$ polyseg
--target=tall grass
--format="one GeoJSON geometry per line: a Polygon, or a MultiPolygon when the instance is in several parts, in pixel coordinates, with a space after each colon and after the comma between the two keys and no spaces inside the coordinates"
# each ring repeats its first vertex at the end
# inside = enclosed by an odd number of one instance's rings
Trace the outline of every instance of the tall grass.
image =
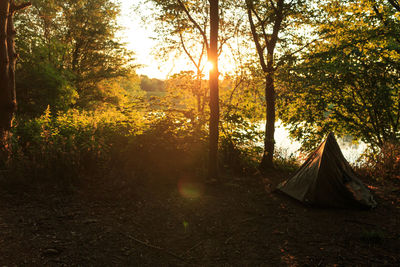
{"type": "Polygon", "coordinates": [[[117,170],[122,174],[140,173],[140,175],[147,175],[157,173],[165,173],[195,166],[204,167],[206,143],[204,128],[195,127],[183,117],[178,114],[158,114],[138,111],[120,110],[109,107],[101,110],[91,111],[83,111],[74,109],[64,112],[53,114],[49,108],[40,117],[32,119],[17,118],[16,123],[12,133],[11,148],[8,158],[2,161],[1,170],[5,170],[9,179],[17,178],[30,181],[35,180],[71,181],[82,177],[104,175],[117,170]]]}
{"type": "Polygon", "coordinates": [[[128,141],[129,137],[135,136],[145,129],[146,125],[139,112],[123,113],[112,108],[95,111],[82,111],[73,109],[64,113],[52,114],[49,107],[43,115],[37,118],[27,120],[23,118],[17,118],[15,127],[13,128],[11,144],[11,152],[7,160],[2,162],[2,168],[7,169],[15,177],[34,179],[70,179],[94,172],[100,172],[110,160],[112,151],[128,141]]]}

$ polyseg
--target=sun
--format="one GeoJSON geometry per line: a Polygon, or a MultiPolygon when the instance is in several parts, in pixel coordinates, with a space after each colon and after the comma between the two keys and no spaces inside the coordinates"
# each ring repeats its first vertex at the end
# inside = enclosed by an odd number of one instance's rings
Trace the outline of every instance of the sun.
{"type": "Polygon", "coordinates": [[[214,65],[211,61],[207,61],[205,65],[205,71],[207,72],[211,71],[214,67],[214,65]]]}

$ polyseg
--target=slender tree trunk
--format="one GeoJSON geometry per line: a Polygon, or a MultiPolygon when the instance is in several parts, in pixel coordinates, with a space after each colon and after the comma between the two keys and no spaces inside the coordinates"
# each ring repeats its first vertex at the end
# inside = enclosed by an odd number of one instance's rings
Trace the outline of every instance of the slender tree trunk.
{"type": "MultiPolygon", "coordinates": [[[[15,12],[15,6],[14,1],[11,1],[10,10],[8,17],[7,30],[7,44],[8,48],[9,68],[9,76],[8,87],[9,95],[10,99],[9,100],[11,112],[12,113],[11,118],[15,112],[17,108],[16,92],[15,79],[15,74],[16,64],[18,56],[15,49],[15,38],[16,32],[14,26],[14,21],[13,17],[15,12]]],[[[11,128],[11,122],[10,125],[11,128]]]]}
{"type": "Polygon", "coordinates": [[[275,128],[275,97],[276,97],[274,84],[275,74],[274,51],[278,40],[278,36],[284,16],[283,10],[284,8],[284,0],[278,0],[274,9],[274,15],[270,17],[273,21],[272,24],[272,33],[267,35],[265,29],[264,21],[259,17],[254,9],[254,4],[253,0],[246,0],[246,4],[251,31],[259,58],[261,67],[266,76],[265,75],[266,83],[265,91],[266,101],[266,124],[265,128],[264,151],[262,159],[259,168],[263,171],[274,167],[273,165],[273,161],[275,142],[274,136],[275,128]],[[258,26],[253,19],[253,12],[260,23],[258,26]],[[265,41],[263,46],[260,40],[262,37],[265,41]],[[267,52],[266,61],[264,54],[265,48],[267,52]],[[257,27],[261,27],[261,30],[257,31],[257,27]]]}
{"type": "Polygon", "coordinates": [[[209,87],[210,87],[210,113],[209,146],[209,178],[214,179],[218,179],[218,149],[219,127],[219,97],[218,78],[219,74],[218,67],[218,39],[219,17],[219,13],[218,0],[209,0],[210,4],[210,48],[208,52],[208,60],[213,64],[213,68],[210,71],[209,87]]]}
{"type": "Polygon", "coordinates": [[[274,77],[274,73],[271,67],[267,73],[266,78],[266,86],[265,90],[266,100],[266,119],[265,132],[264,147],[264,151],[262,159],[260,165],[260,169],[263,170],[269,169],[274,167],[273,164],[273,159],[275,143],[274,135],[275,129],[275,98],[274,77]]]}
{"type": "Polygon", "coordinates": [[[14,0],[0,0],[0,143],[1,149],[7,148],[9,134],[12,124],[13,116],[16,110],[17,106],[15,84],[15,73],[16,61],[18,57],[17,53],[15,51],[15,32],[13,20],[13,16],[17,11],[25,8],[31,5],[30,2],[19,5],[15,4],[14,0]]]}
{"type": "Polygon", "coordinates": [[[7,142],[8,133],[11,126],[12,117],[14,108],[12,106],[11,98],[11,94],[9,90],[9,68],[10,64],[7,38],[8,26],[8,20],[10,8],[10,1],[1,0],[0,3],[0,128],[1,148],[4,148],[7,142]]]}

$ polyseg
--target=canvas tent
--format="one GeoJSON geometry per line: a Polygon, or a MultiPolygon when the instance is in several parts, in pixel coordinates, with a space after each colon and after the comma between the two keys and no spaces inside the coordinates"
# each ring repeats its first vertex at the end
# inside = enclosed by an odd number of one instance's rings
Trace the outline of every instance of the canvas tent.
{"type": "Polygon", "coordinates": [[[346,208],[349,207],[359,207],[372,208],[377,205],[370,192],[356,176],[349,164],[344,157],[336,140],[331,132],[327,138],[307,159],[292,178],[278,185],[277,189],[282,192],[300,201],[314,206],[346,208]]]}

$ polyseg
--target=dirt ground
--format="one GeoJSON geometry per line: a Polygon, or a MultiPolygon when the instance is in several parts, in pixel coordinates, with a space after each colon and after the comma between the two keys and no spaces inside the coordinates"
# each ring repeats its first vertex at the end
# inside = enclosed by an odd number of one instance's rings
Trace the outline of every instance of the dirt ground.
{"type": "Polygon", "coordinates": [[[379,206],[371,211],[322,209],[308,208],[285,196],[271,191],[274,185],[288,176],[284,173],[274,172],[262,177],[258,175],[250,177],[237,178],[226,176],[222,184],[198,184],[186,173],[165,181],[161,178],[145,181],[140,181],[111,177],[107,179],[89,180],[65,192],[54,188],[37,189],[3,186],[0,193],[0,265],[5,266],[207,266],[400,266],[400,184],[373,184],[373,191],[379,206]]]}

